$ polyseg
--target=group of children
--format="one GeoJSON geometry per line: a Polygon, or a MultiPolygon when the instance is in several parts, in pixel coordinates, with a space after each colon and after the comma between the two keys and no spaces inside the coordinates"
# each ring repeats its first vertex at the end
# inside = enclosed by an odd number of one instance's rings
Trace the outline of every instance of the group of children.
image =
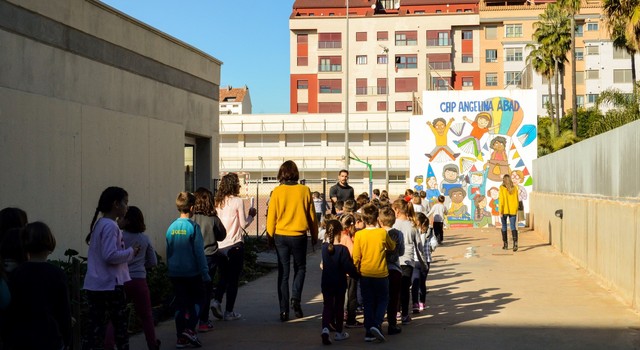
{"type": "Polygon", "coordinates": [[[374,200],[360,207],[345,203],[345,211],[337,216],[327,215],[324,222],[324,242],[322,246],[322,278],[321,287],[324,300],[322,318],[322,343],[327,345],[350,337],[343,328],[365,327],[365,342],[386,341],[382,326],[386,314],[387,321],[387,336],[401,333],[402,329],[398,324],[398,318],[404,326],[412,321],[410,311],[415,314],[424,310],[427,292],[426,281],[432,259],[428,235],[430,224],[427,213],[414,213],[414,206],[404,198],[399,198],[393,202],[374,200]],[[364,318],[364,325],[356,320],[357,295],[358,287],[361,292],[364,318]],[[347,300],[346,322],[344,322],[344,306],[345,292],[347,300]],[[331,331],[335,333],[332,339],[331,331]]]}

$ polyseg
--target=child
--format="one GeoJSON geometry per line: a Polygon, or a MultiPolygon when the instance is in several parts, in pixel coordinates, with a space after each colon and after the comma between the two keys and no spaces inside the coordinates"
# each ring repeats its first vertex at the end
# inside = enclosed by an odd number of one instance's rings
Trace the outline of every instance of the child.
{"type": "Polygon", "coordinates": [[[176,348],[184,348],[188,346],[201,347],[202,345],[195,331],[198,320],[196,305],[200,302],[204,288],[203,284],[211,281],[205,256],[203,239],[199,225],[189,219],[193,216],[195,201],[195,196],[187,192],[180,192],[176,200],[176,205],[180,215],[169,227],[166,234],[166,250],[168,273],[174,288],[175,298],[174,304],[176,309],[175,320],[177,339],[176,348]]]}
{"type": "Polygon", "coordinates": [[[127,304],[123,285],[131,279],[129,274],[128,263],[141,252],[141,247],[137,245],[126,248],[123,239],[122,233],[117,223],[117,218],[124,217],[128,209],[128,193],[120,187],[109,187],[102,192],[91,225],[91,231],[85,239],[89,246],[87,265],[87,270],[84,282],[88,304],[88,322],[87,326],[88,334],[82,349],[102,348],[104,344],[106,324],[106,316],[110,315],[110,320],[114,328],[114,336],[117,349],[129,349],[127,304]],[[103,214],[99,219],[98,213],[103,214]]]}
{"type": "MultiPolygon", "coordinates": [[[[415,314],[420,313],[424,308],[427,293],[426,282],[432,259],[431,252],[428,241],[429,218],[425,214],[421,213],[416,213],[416,221],[420,239],[419,240],[416,249],[423,254],[424,264],[416,264],[413,272],[412,281],[412,290],[413,312],[415,314]]],[[[416,253],[416,259],[418,259],[418,255],[416,253]]]]}
{"type": "MultiPolygon", "coordinates": [[[[346,307],[347,305],[345,328],[357,328],[362,326],[363,324],[356,319],[358,302],[357,298],[358,280],[349,276],[347,278],[347,300],[346,307]]],[[[352,258],[353,254],[353,242],[356,229],[356,219],[354,214],[349,213],[341,215],[340,219],[343,229],[340,236],[340,244],[347,247],[352,258]]]]}
{"type": "Polygon", "coordinates": [[[312,193],[312,197],[316,215],[316,219],[319,226],[320,225],[322,221],[323,217],[323,201],[321,197],[319,192],[315,191],[313,192],[312,193]]]}
{"type": "Polygon", "coordinates": [[[343,213],[353,213],[358,211],[357,201],[356,203],[356,201],[352,199],[349,199],[345,201],[343,207],[343,213]]]}
{"type": "Polygon", "coordinates": [[[353,263],[351,256],[347,247],[340,245],[342,225],[336,220],[331,220],[326,223],[326,233],[329,241],[322,244],[322,263],[323,267],[321,281],[321,288],[323,296],[322,329],[321,335],[323,344],[330,345],[331,341],[329,337],[329,329],[331,325],[335,326],[336,333],[334,339],[340,341],[349,338],[349,334],[343,331],[344,305],[345,293],[347,289],[347,284],[346,275],[348,274],[351,279],[357,278],[357,272],[353,263]]]}
{"type": "Polygon", "coordinates": [[[360,281],[364,305],[365,341],[370,342],[375,340],[386,341],[380,330],[388,302],[388,273],[385,250],[395,250],[395,243],[383,228],[377,228],[378,210],[373,204],[367,204],[362,209],[363,220],[366,226],[363,230],[356,233],[353,253],[354,263],[362,277],[360,281]]]}
{"type": "Polygon", "coordinates": [[[338,217],[343,214],[344,210],[344,201],[340,200],[337,200],[335,203],[335,215],[338,217]]]}
{"type": "Polygon", "coordinates": [[[397,315],[400,299],[400,289],[402,278],[402,272],[399,257],[404,254],[404,240],[402,231],[392,228],[396,220],[395,211],[389,206],[385,206],[379,210],[379,217],[378,221],[381,227],[385,229],[390,238],[396,243],[396,249],[386,251],[387,266],[389,273],[388,279],[389,283],[389,302],[387,307],[388,335],[400,334],[401,329],[397,324],[397,315]]]}
{"type": "Polygon", "coordinates": [[[27,261],[16,268],[11,275],[11,290],[12,300],[8,312],[8,318],[12,322],[5,324],[9,329],[8,336],[5,340],[8,349],[65,349],[71,345],[72,330],[71,323],[71,312],[66,275],[60,268],[47,262],[47,257],[55,249],[56,243],[55,239],[47,225],[41,222],[35,222],[27,225],[21,232],[21,237],[24,249],[27,254],[27,261]]]}
{"type": "Polygon", "coordinates": [[[431,222],[432,222],[434,233],[438,241],[438,244],[442,244],[443,240],[444,219],[447,214],[447,210],[445,206],[444,207],[445,197],[441,194],[438,198],[438,204],[433,205],[427,216],[432,218],[431,222]]]}
{"type": "Polygon", "coordinates": [[[422,254],[415,249],[419,237],[416,228],[412,205],[403,200],[399,199],[393,202],[392,207],[396,216],[396,221],[393,227],[403,233],[404,243],[404,254],[400,256],[400,264],[402,273],[400,298],[402,319],[402,324],[407,324],[411,322],[411,317],[409,314],[409,308],[411,289],[413,271],[415,264],[414,255],[417,255],[422,261],[422,254]]]}

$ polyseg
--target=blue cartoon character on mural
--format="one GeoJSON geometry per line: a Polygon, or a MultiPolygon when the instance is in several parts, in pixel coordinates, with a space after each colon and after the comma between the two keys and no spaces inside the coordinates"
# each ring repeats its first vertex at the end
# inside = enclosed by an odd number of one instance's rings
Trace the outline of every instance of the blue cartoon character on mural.
{"type": "Polygon", "coordinates": [[[426,199],[429,201],[430,205],[436,204],[438,196],[440,196],[441,193],[438,188],[438,183],[432,167],[429,163],[428,168],[426,182],[426,199]]]}
{"type": "Polygon", "coordinates": [[[415,181],[416,185],[414,185],[414,190],[417,192],[423,191],[424,188],[422,184],[423,182],[423,177],[422,175],[418,175],[414,177],[414,183],[415,181]]]}
{"type": "Polygon", "coordinates": [[[448,160],[454,160],[458,157],[459,153],[454,153],[448,145],[448,132],[455,118],[451,118],[447,123],[444,118],[436,118],[433,122],[427,121],[427,123],[434,135],[436,144],[434,148],[430,153],[426,153],[425,156],[429,158],[430,161],[442,162],[448,160]]]}
{"type": "Polygon", "coordinates": [[[475,217],[476,209],[474,199],[476,195],[485,193],[486,181],[486,170],[482,171],[476,171],[474,166],[472,171],[468,175],[468,180],[469,184],[467,189],[468,191],[468,199],[470,199],[471,210],[470,213],[472,217],[475,217]]]}
{"type": "Polygon", "coordinates": [[[455,164],[446,164],[443,168],[443,179],[441,183],[440,188],[441,193],[445,196],[449,196],[449,191],[454,188],[462,188],[463,186],[462,177],[458,174],[460,174],[458,166],[455,164]]]}

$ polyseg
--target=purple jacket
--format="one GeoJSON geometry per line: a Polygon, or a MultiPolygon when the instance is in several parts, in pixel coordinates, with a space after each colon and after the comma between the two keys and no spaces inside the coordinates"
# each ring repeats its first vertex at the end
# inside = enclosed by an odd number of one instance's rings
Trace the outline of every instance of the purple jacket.
{"type": "Polygon", "coordinates": [[[128,262],[132,260],[134,256],[133,247],[125,248],[122,232],[115,221],[107,218],[100,218],[95,225],[92,233],[88,252],[87,271],[84,282],[84,289],[94,291],[109,291],[114,290],[116,286],[122,285],[131,279],[129,273],[128,262]]]}

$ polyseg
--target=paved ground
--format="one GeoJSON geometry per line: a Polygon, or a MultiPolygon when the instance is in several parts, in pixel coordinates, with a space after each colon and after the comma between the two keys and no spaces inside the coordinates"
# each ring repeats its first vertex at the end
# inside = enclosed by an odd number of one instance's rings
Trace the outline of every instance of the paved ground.
{"type": "MultiPolygon", "coordinates": [[[[382,344],[364,343],[364,329],[350,329],[351,338],[342,342],[334,342],[333,347],[358,348],[367,347],[405,349],[435,348],[450,349],[640,349],[640,317],[580,268],[561,255],[534,232],[521,232],[519,252],[501,250],[500,233],[494,229],[475,230],[450,230],[445,233],[445,245],[435,251],[435,258],[427,283],[430,292],[427,297],[428,308],[414,318],[412,324],[404,326],[401,334],[387,337],[388,341],[382,344]],[[473,247],[477,256],[465,257],[469,247],[473,247]]],[[[218,349],[231,347],[241,349],[305,349],[322,347],[320,336],[320,318],[322,299],[319,293],[320,271],[318,267],[319,255],[315,252],[309,256],[307,276],[303,298],[304,318],[281,323],[278,318],[275,272],[240,288],[236,310],[244,315],[242,321],[214,321],[215,330],[200,335],[204,349],[218,349]]],[[[165,349],[175,347],[174,322],[164,322],[156,328],[165,349]]],[[[143,335],[137,335],[131,338],[132,349],[145,349],[143,335]]],[[[386,324],[382,327],[386,335],[386,324]]]]}

